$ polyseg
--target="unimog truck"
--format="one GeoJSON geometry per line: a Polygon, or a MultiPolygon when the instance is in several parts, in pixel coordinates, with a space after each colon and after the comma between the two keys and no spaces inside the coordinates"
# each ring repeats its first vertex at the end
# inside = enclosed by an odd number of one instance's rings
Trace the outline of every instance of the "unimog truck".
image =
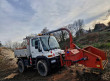
{"type": "Polygon", "coordinates": [[[56,67],[61,66],[60,61],[60,57],[59,53],[62,54],[64,54],[64,51],[60,49],[60,47],[55,37],[50,35],[43,35],[43,37],[40,33],[39,35],[33,36],[29,36],[24,39],[25,40],[27,45],[26,46],[26,47],[16,49],[14,52],[15,53],[15,57],[17,57],[18,61],[17,60],[18,68],[19,72],[23,73],[27,68],[28,67],[33,67],[38,70],[38,72],[41,76],[45,76],[50,72],[51,68],[55,68],[56,67]]]}

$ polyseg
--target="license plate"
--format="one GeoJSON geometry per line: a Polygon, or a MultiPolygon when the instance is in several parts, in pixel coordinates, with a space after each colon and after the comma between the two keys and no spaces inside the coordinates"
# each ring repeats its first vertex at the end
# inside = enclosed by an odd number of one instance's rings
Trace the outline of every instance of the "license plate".
{"type": "Polygon", "coordinates": [[[55,63],[57,61],[55,60],[51,60],[51,63],[55,63]]]}

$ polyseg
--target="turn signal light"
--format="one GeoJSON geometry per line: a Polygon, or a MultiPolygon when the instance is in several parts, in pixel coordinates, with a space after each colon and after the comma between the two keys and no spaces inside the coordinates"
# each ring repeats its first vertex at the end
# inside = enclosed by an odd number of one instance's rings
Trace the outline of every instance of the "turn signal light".
{"type": "Polygon", "coordinates": [[[48,57],[52,57],[52,55],[48,55],[48,57]]]}

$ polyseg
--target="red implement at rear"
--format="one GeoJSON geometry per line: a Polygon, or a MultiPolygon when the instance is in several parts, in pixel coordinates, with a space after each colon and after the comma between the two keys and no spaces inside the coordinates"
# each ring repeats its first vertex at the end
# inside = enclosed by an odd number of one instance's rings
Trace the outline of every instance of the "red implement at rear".
{"type": "Polygon", "coordinates": [[[47,33],[44,34],[49,34],[55,32],[65,30],[69,33],[70,41],[70,48],[65,50],[65,54],[64,55],[60,54],[60,56],[61,66],[65,65],[70,66],[76,63],[82,64],[86,66],[86,67],[90,67],[95,68],[104,69],[104,68],[106,65],[108,61],[107,60],[107,55],[106,57],[107,54],[103,51],[94,47],[90,46],[83,49],[81,49],[78,47],[73,43],[71,42],[73,42],[72,38],[72,34],[71,33],[68,29],[64,28],[61,28],[53,31],[51,31],[47,33]]]}
{"type": "Polygon", "coordinates": [[[64,56],[60,54],[60,56],[61,66],[65,65],[70,66],[76,63],[82,64],[86,66],[86,67],[90,67],[95,68],[104,69],[104,68],[108,61],[107,62],[106,53],[105,52],[96,48],[89,46],[89,47],[82,49],[67,49],[65,52],[65,56],[64,56]],[[104,65],[103,63],[104,61],[104,65]]]}

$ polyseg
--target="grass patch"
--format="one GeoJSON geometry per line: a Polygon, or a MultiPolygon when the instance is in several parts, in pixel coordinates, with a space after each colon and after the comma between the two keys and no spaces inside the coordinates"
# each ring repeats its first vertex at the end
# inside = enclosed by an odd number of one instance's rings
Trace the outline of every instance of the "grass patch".
{"type": "Polygon", "coordinates": [[[92,45],[94,46],[94,47],[102,49],[105,48],[110,48],[110,43],[96,43],[92,45]]]}
{"type": "Polygon", "coordinates": [[[75,44],[80,48],[84,48],[82,47],[84,46],[78,43],[75,44]]]}
{"type": "MultiPolygon", "coordinates": [[[[82,45],[89,45],[87,44],[92,45],[95,43],[110,43],[110,32],[100,31],[102,32],[95,32],[89,33],[79,37],[80,38],[76,38],[78,37],[74,38],[75,40],[74,39],[75,43],[80,43],[82,45]]],[[[107,46],[107,45],[106,44],[106,46],[107,46]]]]}

